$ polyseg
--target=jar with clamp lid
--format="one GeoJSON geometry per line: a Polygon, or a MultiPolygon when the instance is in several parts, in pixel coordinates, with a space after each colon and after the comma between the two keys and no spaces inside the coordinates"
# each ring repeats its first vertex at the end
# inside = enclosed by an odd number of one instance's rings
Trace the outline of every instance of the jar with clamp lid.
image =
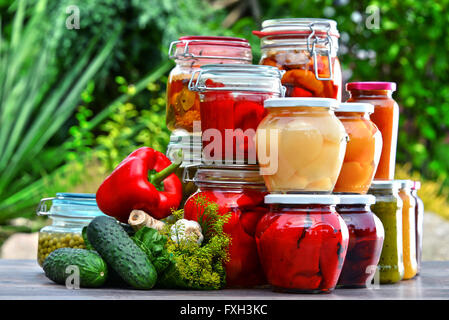
{"type": "Polygon", "coordinates": [[[264,197],[267,193],[264,182],[259,173],[258,165],[234,165],[203,165],[199,167],[193,180],[198,187],[198,191],[189,198],[184,207],[184,219],[197,221],[204,218],[205,211],[199,199],[203,199],[217,204],[219,215],[231,214],[230,218],[224,225],[223,231],[229,235],[231,239],[229,250],[229,261],[225,264],[226,276],[226,283],[228,287],[252,287],[266,284],[266,280],[260,263],[254,236],[258,221],[269,211],[264,202],[264,197]]]}
{"type": "Polygon", "coordinates": [[[176,130],[184,130],[188,132],[193,132],[193,126],[195,121],[200,121],[200,110],[198,93],[189,90],[188,86],[192,73],[200,68],[200,66],[207,64],[219,64],[223,63],[232,64],[252,64],[252,58],[251,46],[247,40],[242,38],[228,37],[196,36],[184,36],[171,43],[169,50],[169,57],[175,60],[176,65],[170,72],[167,85],[166,124],[168,129],[172,131],[176,135],[176,130]]]}
{"type": "Polygon", "coordinates": [[[264,101],[269,98],[283,97],[285,88],[281,84],[282,71],[270,66],[218,64],[220,65],[204,65],[193,75],[189,84],[189,88],[200,93],[201,124],[203,147],[203,155],[206,160],[223,160],[227,163],[243,163],[256,164],[256,152],[254,138],[258,125],[265,115],[264,101]]]}
{"type": "Polygon", "coordinates": [[[95,194],[58,193],[57,192],[56,197],[42,199],[37,209],[37,214],[41,216],[46,216],[51,219],[51,224],[42,228],[39,232],[38,249],[37,258],[38,262],[41,266],[46,257],[53,251],[59,248],[67,247],[76,248],[85,248],[81,230],[90,223],[95,217],[103,215],[96,203],[95,194]],[[52,202],[51,208],[47,211],[47,202],[52,202]]]}
{"type": "Polygon", "coordinates": [[[337,29],[337,24],[334,20],[309,18],[290,18],[288,19],[279,19],[267,20],[263,22],[261,31],[253,31],[254,34],[261,38],[261,47],[262,55],[260,64],[273,66],[286,71],[281,80],[286,89],[286,97],[319,97],[332,98],[341,101],[342,83],[342,73],[340,64],[337,54],[339,33],[337,29]]]}

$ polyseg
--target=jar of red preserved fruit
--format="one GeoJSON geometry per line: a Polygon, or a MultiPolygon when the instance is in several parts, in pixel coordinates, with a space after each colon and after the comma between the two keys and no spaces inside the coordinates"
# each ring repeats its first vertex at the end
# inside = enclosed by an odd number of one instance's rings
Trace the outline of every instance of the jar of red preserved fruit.
{"type": "Polygon", "coordinates": [[[382,223],[372,211],[369,206],[375,203],[375,197],[371,195],[339,195],[340,202],[337,206],[337,211],[346,223],[349,231],[349,242],[346,257],[338,283],[338,287],[365,287],[370,284],[375,275],[382,250],[384,235],[384,229],[382,223]]]}
{"type": "Polygon", "coordinates": [[[323,97],[336,99],[341,101],[342,81],[342,73],[340,63],[337,56],[339,32],[335,21],[327,19],[301,18],[289,19],[281,19],[267,20],[263,22],[261,31],[253,31],[253,33],[261,38],[261,49],[262,53],[260,64],[273,66],[286,71],[282,79],[283,85],[287,88],[286,97],[323,97]]]}
{"type": "Polygon", "coordinates": [[[217,203],[220,214],[231,214],[231,218],[224,226],[224,232],[230,235],[231,239],[229,250],[229,261],[225,265],[227,287],[252,287],[267,284],[259,259],[254,235],[258,221],[269,211],[264,202],[264,197],[267,193],[263,180],[259,173],[259,166],[243,165],[214,165],[208,166],[204,165],[199,167],[193,180],[200,189],[188,199],[184,207],[184,215],[185,219],[197,221],[204,213],[203,208],[196,199],[202,197],[211,202],[217,203]]]}
{"type": "Polygon", "coordinates": [[[418,191],[421,187],[420,181],[414,181],[412,186],[411,193],[414,198],[416,202],[415,211],[415,217],[416,239],[416,248],[417,272],[417,276],[419,273],[421,268],[422,252],[423,227],[424,209],[424,204],[422,200],[418,195],[418,191]]]}
{"type": "Polygon", "coordinates": [[[200,92],[201,125],[203,148],[203,157],[207,160],[219,161],[224,160],[228,163],[243,163],[256,164],[256,152],[254,140],[257,127],[265,115],[264,101],[269,98],[283,97],[285,88],[281,85],[281,78],[282,72],[275,67],[255,65],[240,65],[223,64],[219,65],[209,65],[201,66],[200,70],[192,76],[189,89],[200,92]]]}
{"type": "Polygon", "coordinates": [[[188,85],[190,79],[193,72],[199,69],[199,67],[205,64],[216,64],[220,63],[237,64],[252,64],[252,58],[251,46],[246,39],[230,37],[190,36],[184,36],[171,43],[169,50],[169,57],[175,60],[176,66],[170,72],[167,85],[166,124],[169,130],[173,131],[180,130],[193,131],[193,125],[194,121],[200,121],[200,111],[198,94],[189,90],[188,85]]]}
{"type": "Polygon", "coordinates": [[[265,203],[270,205],[270,212],[261,219],[257,226],[256,233],[256,239],[260,258],[269,284],[277,291],[316,293],[332,291],[336,286],[346,255],[349,237],[346,224],[335,210],[335,206],[339,200],[337,196],[332,195],[269,194],[265,198],[265,203]]]}
{"type": "Polygon", "coordinates": [[[390,180],[394,179],[398,131],[399,117],[399,106],[392,97],[392,93],[396,90],[396,83],[392,82],[353,82],[346,85],[346,89],[349,93],[350,97],[346,102],[357,102],[370,103],[374,105],[374,113],[369,116],[381,132],[383,142],[381,155],[374,179],[383,179],[390,180]]]}

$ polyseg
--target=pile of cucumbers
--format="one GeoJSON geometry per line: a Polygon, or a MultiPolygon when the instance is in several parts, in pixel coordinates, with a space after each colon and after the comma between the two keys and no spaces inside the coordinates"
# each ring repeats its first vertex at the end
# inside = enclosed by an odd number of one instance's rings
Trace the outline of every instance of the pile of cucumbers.
{"type": "Polygon", "coordinates": [[[114,283],[121,282],[136,289],[149,289],[153,288],[157,280],[157,273],[155,268],[144,251],[139,248],[122,226],[116,219],[106,216],[100,216],[93,219],[87,227],[86,235],[88,242],[92,248],[88,249],[62,248],[53,251],[44,261],[42,266],[47,277],[53,281],[60,284],[65,284],[68,276],[67,270],[72,270],[68,267],[76,266],[79,271],[79,285],[82,287],[99,287],[109,282],[114,283]]]}

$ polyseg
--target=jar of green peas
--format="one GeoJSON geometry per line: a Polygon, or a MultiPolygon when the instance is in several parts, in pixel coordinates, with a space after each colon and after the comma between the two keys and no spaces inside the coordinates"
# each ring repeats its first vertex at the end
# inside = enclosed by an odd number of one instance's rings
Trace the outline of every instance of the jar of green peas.
{"type": "Polygon", "coordinates": [[[53,251],[59,248],[67,247],[76,248],[86,248],[82,236],[82,229],[89,224],[92,219],[100,215],[104,215],[97,206],[95,194],[56,193],[56,197],[42,199],[37,209],[37,214],[41,216],[48,216],[50,224],[41,229],[39,232],[37,260],[41,266],[46,257],[53,251]],[[51,207],[47,211],[47,204],[51,201],[51,207]]]}

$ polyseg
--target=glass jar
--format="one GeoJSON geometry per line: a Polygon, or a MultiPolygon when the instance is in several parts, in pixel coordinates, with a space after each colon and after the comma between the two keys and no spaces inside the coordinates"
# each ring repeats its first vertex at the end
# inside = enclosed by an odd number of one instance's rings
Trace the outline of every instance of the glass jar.
{"type": "Polygon", "coordinates": [[[193,74],[189,89],[200,92],[201,125],[203,146],[203,155],[206,160],[224,161],[228,163],[242,163],[257,164],[254,138],[256,129],[265,114],[263,102],[268,98],[284,96],[284,89],[281,83],[281,72],[276,68],[268,66],[250,65],[238,65],[223,64],[219,65],[203,65],[198,72],[193,74]]]}
{"type": "Polygon", "coordinates": [[[288,19],[281,19],[267,20],[263,22],[261,31],[253,31],[254,34],[261,38],[261,50],[262,54],[260,64],[273,66],[286,71],[281,81],[286,88],[286,97],[319,97],[332,98],[341,101],[342,81],[342,73],[340,63],[337,56],[339,32],[335,21],[327,19],[305,18],[288,19]]]}
{"type": "Polygon", "coordinates": [[[411,193],[414,198],[416,202],[415,212],[416,244],[416,248],[417,270],[417,276],[419,273],[421,268],[422,254],[422,248],[423,230],[424,208],[424,204],[422,200],[418,195],[418,191],[421,187],[420,181],[414,181],[413,186],[411,190],[411,193]]]}
{"type": "Polygon", "coordinates": [[[194,121],[200,121],[200,101],[197,93],[189,90],[188,86],[192,73],[199,69],[201,65],[226,63],[231,64],[252,64],[252,58],[251,46],[246,39],[230,37],[188,36],[184,36],[171,43],[169,50],[169,57],[175,60],[176,64],[175,68],[171,70],[168,78],[167,89],[167,99],[166,122],[167,128],[172,131],[182,129],[192,133],[194,121]]]}
{"type": "MultiPolygon", "coordinates": [[[[166,156],[174,163],[181,163],[175,173],[182,182],[183,192],[183,196],[179,207],[182,208],[189,196],[196,192],[197,187],[190,177],[194,177],[198,166],[202,164],[201,155],[202,144],[201,141],[201,134],[197,134],[195,133],[191,134],[185,131],[183,134],[173,135],[170,137],[170,141],[167,147],[166,156]]],[[[184,131],[179,131],[180,133],[184,131]]]]}
{"type": "Polygon", "coordinates": [[[82,229],[90,223],[96,216],[104,215],[97,206],[96,201],[95,194],[58,193],[57,192],[56,197],[42,199],[37,209],[37,215],[46,216],[51,219],[51,224],[42,228],[39,232],[37,259],[40,266],[48,255],[53,251],[59,248],[65,247],[78,248],[85,248],[82,236],[82,229]],[[52,202],[51,208],[47,211],[47,204],[48,200],[52,202]]]}
{"type": "Polygon", "coordinates": [[[257,226],[256,233],[256,238],[260,259],[269,284],[277,291],[316,293],[332,291],[336,286],[346,255],[349,237],[347,228],[345,223],[335,210],[335,206],[338,202],[338,196],[327,195],[270,194],[265,197],[265,203],[270,205],[270,212],[261,219],[257,226]]]}
{"type": "Polygon", "coordinates": [[[353,82],[346,85],[346,89],[349,93],[350,97],[346,102],[359,102],[370,103],[374,105],[374,112],[370,118],[376,125],[381,132],[383,142],[381,155],[378,167],[375,175],[375,179],[385,179],[390,180],[394,178],[399,118],[399,106],[392,97],[392,93],[396,90],[396,84],[393,82],[353,82]]]}
{"type": "Polygon", "coordinates": [[[231,213],[231,218],[224,226],[224,232],[230,235],[231,239],[229,250],[229,262],[225,264],[227,287],[251,287],[266,284],[266,280],[260,263],[254,236],[257,223],[269,210],[264,203],[264,197],[267,193],[263,180],[259,174],[259,167],[252,165],[214,165],[208,166],[204,165],[199,167],[193,180],[199,188],[197,192],[188,199],[184,208],[184,218],[190,220],[197,220],[203,213],[201,205],[195,199],[204,198],[217,204],[220,215],[231,213]]]}
{"type": "Polygon", "coordinates": [[[395,283],[403,279],[404,273],[402,234],[402,209],[403,203],[398,193],[400,185],[397,181],[391,180],[374,180],[368,192],[376,197],[376,203],[371,205],[371,209],[383,224],[385,235],[382,251],[378,266],[381,284],[395,283]]]}
{"type": "Polygon", "coordinates": [[[336,115],[343,124],[349,137],[344,160],[339,177],[334,188],[334,192],[349,193],[366,194],[374,177],[380,157],[382,149],[382,137],[380,132],[376,126],[370,119],[370,115],[374,110],[373,105],[365,103],[342,103],[336,111],[336,115]]]}
{"type": "Polygon", "coordinates": [[[334,114],[334,110],[338,102],[334,99],[322,98],[290,98],[275,98],[266,100],[264,105],[268,112],[266,116],[259,125],[257,132],[257,154],[260,167],[267,187],[270,192],[318,192],[329,193],[333,190],[341,169],[346,149],[347,135],[343,125],[334,114]]]}
{"type": "Polygon", "coordinates": [[[370,205],[375,204],[375,197],[371,195],[339,195],[339,203],[336,208],[338,212],[345,222],[349,231],[349,238],[348,249],[338,283],[338,287],[365,287],[370,284],[375,275],[376,268],[379,261],[382,249],[384,237],[384,229],[382,223],[370,209],[370,205]]]}
{"type": "Polygon", "coordinates": [[[397,180],[400,185],[399,194],[403,203],[402,212],[403,253],[404,269],[404,280],[413,278],[417,272],[416,247],[416,238],[415,217],[416,201],[411,193],[411,189],[413,186],[413,181],[409,180],[397,180]]]}

